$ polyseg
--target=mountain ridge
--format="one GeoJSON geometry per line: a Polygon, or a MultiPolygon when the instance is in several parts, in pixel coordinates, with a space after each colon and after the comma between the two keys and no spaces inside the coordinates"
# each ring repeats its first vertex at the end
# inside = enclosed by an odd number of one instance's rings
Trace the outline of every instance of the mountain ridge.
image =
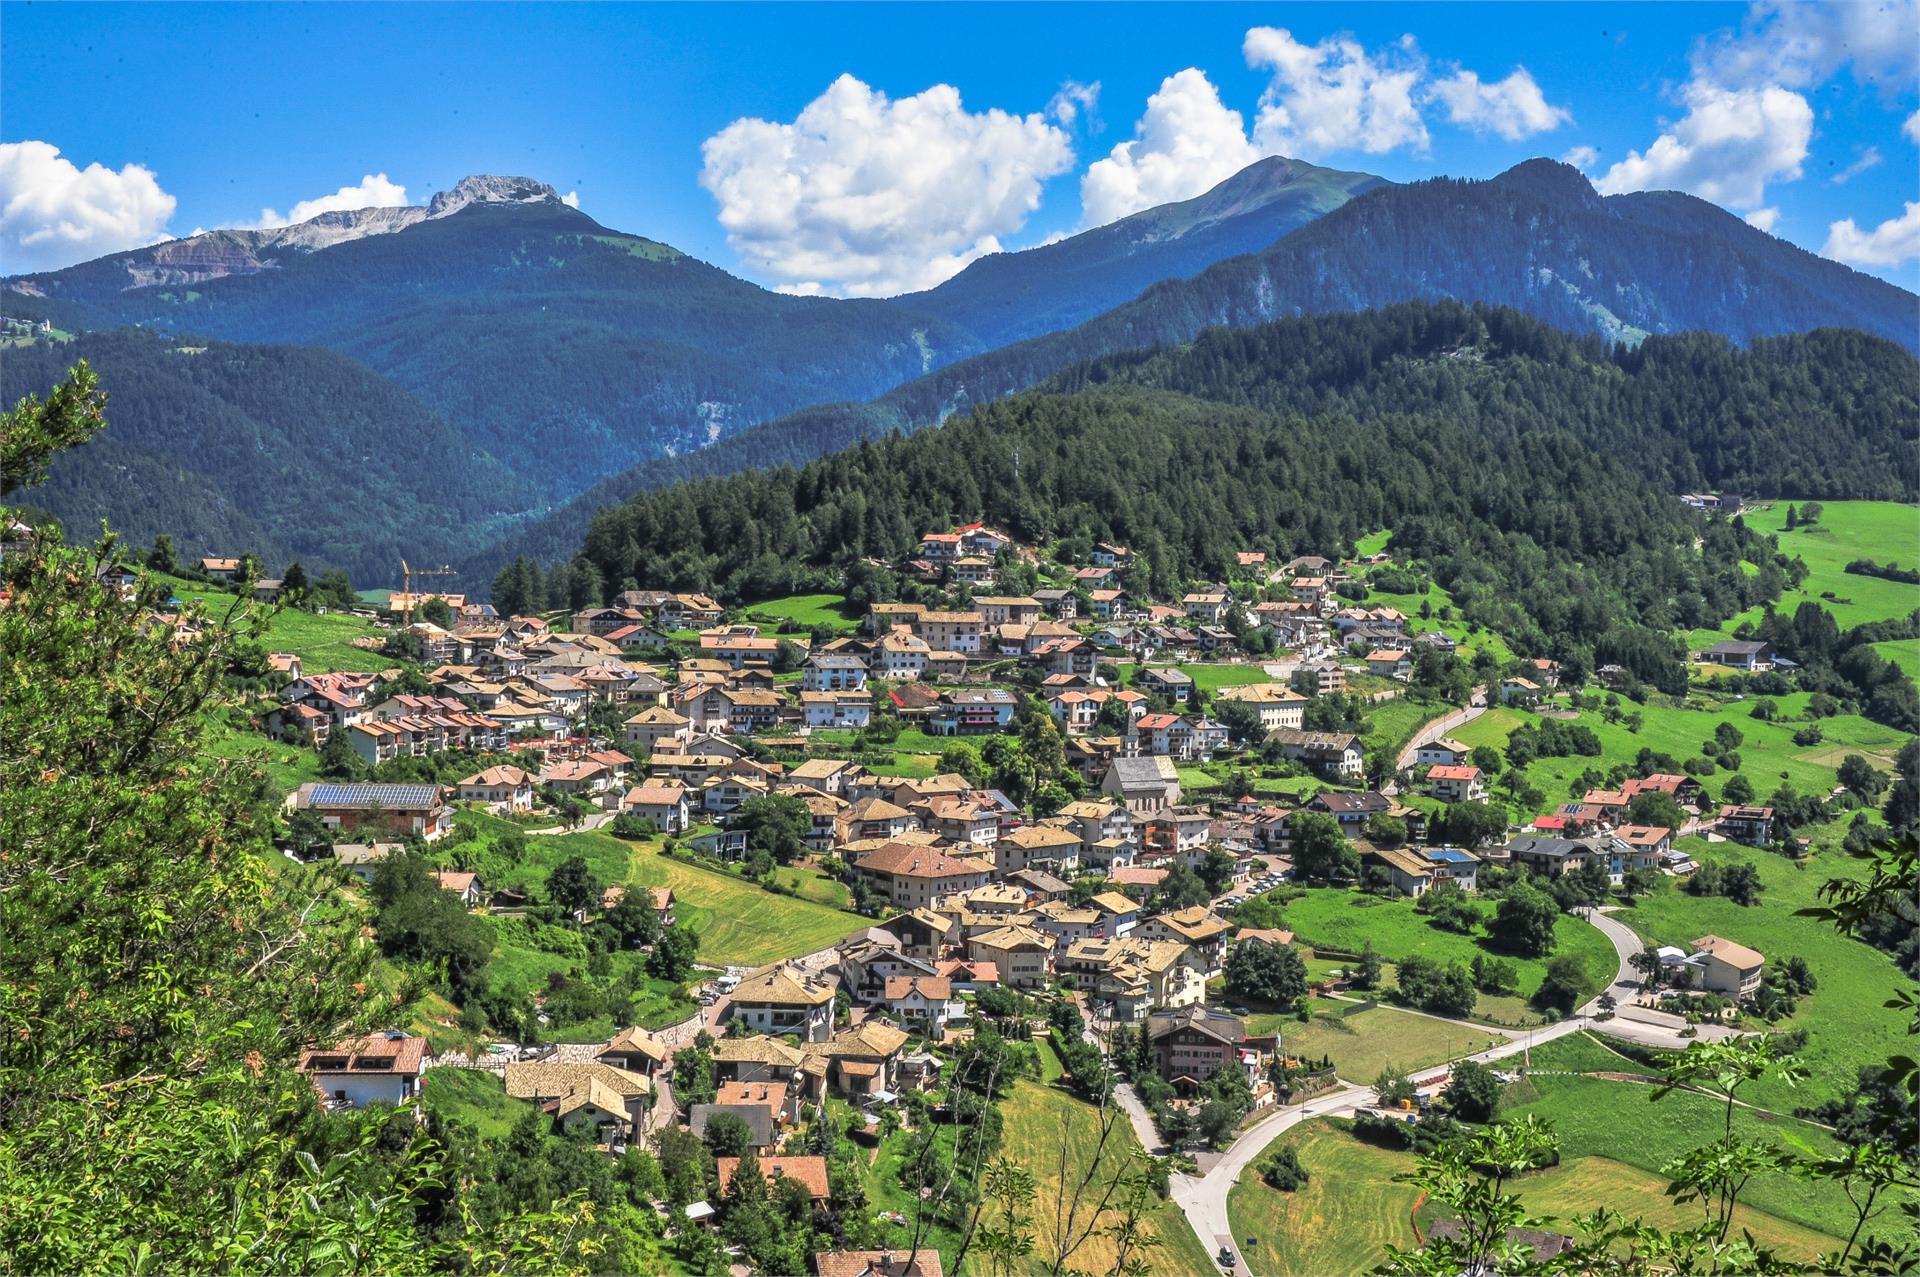
{"type": "MultiPolygon", "coordinates": [[[[108,261],[125,267],[129,281],[125,289],[186,285],[277,268],[278,260],[261,255],[280,248],[310,253],[373,235],[397,233],[423,221],[446,217],[474,203],[563,203],[555,188],[532,178],[469,174],[448,190],[435,193],[425,205],[371,206],[355,209],[325,211],[300,222],[264,228],[218,228],[81,263],[85,267],[108,261]]],[[[49,297],[44,287],[31,282],[41,278],[58,278],[64,271],[38,273],[9,280],[10,290],[30,296],[49,297]]]]}
{"type": "Polygon", "coordinates": [[[1161,281],[1134,299],[1070,330],[1037,337],[947,365],[868,401],[817,405],[743,431],[729,451],[705,451],[611,477],[482,556],[491,564],[518,554],[567,552],[598,506],[679,480],[728,474],[744,465],[798,464],[864,438],[921,428],[1035,384],[1085,359],[1190,342],[1210,327],[1243,327],[1291,316],[1367,310],[1404,301],[1449,299],[1510,306],[1565,329],[1632,343],[1653,332],[1717,331],[1737,341],[1828,327],[1859,328],[1915,350],[1920,297],[1779,240],[1705,201],[1675,191],[1600,196],[1577,168],[1536,158],[1483,181],[1442,178],[1371,189],[1258,252],[1220,262],[1190,279],[1161,281]],[[1498,266],[1472,283],[1473,264],[1484,257],[1498,266]],[[1853,289],[1854,309],[1824,294],[1853,289]]]}
{"type": "Polygon", "coordinates": [[[773,293],[657,241],[606,228],[535,179],[474,175],[418,206],[325,213],[292,227],[221,231],[9,281],[9,311],[81,331],[140,327],[194,342],[323,348],[354,359],[456,426],[471,451],[507,462],[529,486],[535,511],[561,506],[609,475],[673,461],[758,423],[818,404],[861,400],[990,346],[995,324],[1050,328],[1113,295],[1133,296],[1141,279],[1191,271],[1250,242],[1265,243],[1345,198],[1345,187],[1380,180],[1276,160],[1246,170],[1192,201],[1148,211],[1042,249],[997,256],[984,275],[1012,270],[1023,290],[990,322],[915,310],[903,300],[807,298],[773,293]]]}
{"type": "Polygon", "coordinates": [[[1257,250],[1366,191],[1390,183],[1372,174],[1334,170],[1275,155],[1259,160],[1193,198],[1149,208],[1052,243],[982,258],[936,288],[888,299],[891,304],[944,319],[969,330],[989,349],[1076,324],[1126,301],[1161,279],[1186,277],[1219,260],[1257,250]]]}

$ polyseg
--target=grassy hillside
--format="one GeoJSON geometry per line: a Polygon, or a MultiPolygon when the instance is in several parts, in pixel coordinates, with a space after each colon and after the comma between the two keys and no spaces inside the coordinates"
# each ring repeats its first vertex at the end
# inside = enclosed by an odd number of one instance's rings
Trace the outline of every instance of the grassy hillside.
{"type": "MultiPolygon", "coordinates": [[[[1229,1197],[1229,1216],[1252,1277],[1299,1277],[1304,1274],[1366,1271],[1384,1260],[1388,1244],[1406,1248],[1418,1245],[1415,1223],[1425,1230],[1442,1215],[1435,1205],[1421,1203],[1418,1189],[1394,1180],[1416,1165],[1411,1153],[1386,1149],[1355,1139],[1341,1121],[1322,1119],[1304,1123],[1281,1136],[1271,1147],[1292,1146],[1310,1177],[1306,1186],[1290,1194],[1274,1191],[1251,1170],[1234,1186],[1229,1197]]],[[[1664,1196],[1665,1182],[1653,1171],[1597,1152],[1564,1153],[1560,1166],[1525,1177],[1517,1186],[1530,1210],[1566,1222],[1604,1201],[1655,1226],[1678,1227],[1698,1222],[1698,1209],[1673,1205],[1664,1196]]],[[[1806,1224],[1750,1206],[1738,1212],[1737,1226],[1800,1257],[1808,1258],[1832,1245],[1834,1238],[1806,1224]]],[[[1594,1083],[1614,1090],[1598,1097],[1603,1115],[1613,1119],[1612,1141],[1632,1140],[1618,1123],[1621,1083],[1594,1083]]],[[[1775,1208],[1794,1209],[1792,1204],[1769,1198],[1775,1208]]],[[[1562,1132],[1583,1141],[1586,1132],[1562,1132]]],[[[1634,1132],[1651,1123],[1634,1122],[1634,1132]]]]}
{"type": "MultiPolygon", "coordinates": [[[[525,855],[484,875],[491,886],[540,889],[553,868],[573,855],[582,857],[597,880],[608,885],[620,884],[670,887],[676,895],[676,916],[701,934],[699,960],[706,964],[757,965],[797,956],[831,945],[863,924],[863,918],[819,901],[845,897],[817,870],[798,866],[783,871],[781,880],[800,892],[800,897],[774,893],[734,874],[665,856],[658,841],[628,842],[597,830],[567,834],[529,836],[525,855]]],[[[492,837],[512,827],[507,822],[475,812],[463,812],[458,820],[492,837]]]]}
{"type": "MultiPolygon", "coordinates": [[[[1587,1077],[1533,1076],[1512,1090],[1502,1116],[1537,1115],[1551,1121],[1560,1141],[1563,1161],[1597,1157],[1613,1158],[1644,1173],[1652,1183],[1670,1160],[1719,1136],[1725,1107],[1714,1097],[1679,1091],[1654,1103],[1652,1086],[1587,1077]]],[[[1852,1221],[1843,1195],[1836,1185],[1777,1175],[1756,1177],[1741,1198],[1750,1208],[1831,1237],[1844,1236],[1852,1221]]],[[[1735,1112],[1734,1129],[1740,1138],[1795,1138],[1825,1152],[1836,1147],[1830,1136],[1810,1123],[1742,1109],[1735,1112]]],[[[1630,1215],[1643,1208],[1639,1197],[1592,1198],[1582,1211],[1603,1200],[1630,1215]]],[[[1693,1207],[1672,1222],[1700,1221],[1699,1207],[1693,1207]]]]}
{"type": "Polygon", "coordinates": [[[833,593],[811,593],[785,596],[744,605],[747,620],[754,621],[769,617],[775,620],[781,633],[808,634],[815,626],[824,625],[837,630],[851,632],[859,623],[862,614],[849,606],[844,595],[833,593]]]}
{"type": "Polygon", "coordinates": [[[1250,1032],[1280,1034],[1286,1054],[1312,1060],[1330,1056],[1339,1076],[1348,1081],[1370,1085],[1388,1068],[1410,1073],[1488,1049],[1506,1040],[1499,1036],[1385,1006],[1363,1009],[1352,1003],[1315,998],[1310,1001],[1311,1022],[1303,1025],[1294,1016],[1260,1015],[1250,1018],[1250,1032]]]}
{"type": "Polygon", "coordinates": [[[1614,915],[1652,943],[1685,945],[1700,935],[1714,933],[1753,947],[1774,962],[1793,955],[1804,958],[1819,984],[1814,994],[1800,1000],[1795,1016],[1777,1027],[1807,1029],[1810,1040],[1800,1055],[1811,1076],[1796,1089],[1773,1080],[1757,1085],[1744,1098],[1785,1111],[1850,1092],[1859,1066],[1884,1063],[1889,1054],[1909,1049],[1902,1016],[1882,1005],[1903,980],[1888,954],[1841,935],[1821,921],[1793,916],[1796,910],[1814,904],[1819,886],[1830,877],[1854,875],[1855,863],[1836,854],[1822,854],[1806,864],[1794,864],[1779,856],[1730,844],[1683,838],[1679,844],[1698,859],[1752,864],[1765,886],[1759,905],[1744,908],[1722,897],[1695,897],[1673,889],[1643,899],[1614,915]]]}
{"type": "MultiPolygon", "coordinates": [[[[1805,561],[1810,572],[1799,589],[1787,592],[1776,607],[1789,614],[1803,601],[1813,600],[1828,609],[1843,629],[1865,622],[1902,616],[1920,606],[1920,587],[1844,572],[1847,563],[1862,558],[1909,569],[1920,567],[1920,507],[1896,502],[1835,500],[1820,503],[1822,509],[1816,524],[1785,531],[1786,510],[1792,502],[1775,501],[1749,509],[1742,516],[1750,528],[1779,536],[1781,552],[1805,561]]],[[[1696,643],[1722,631],[1729,633],[1741,622],[1758,620],[1759,609],[1732,618],[1720,631],[1696,631],[1696,643]]]]}
{"type": "MultiPolygon", "coordinates": [[[[1517,966],[1522,994],[1530,995],[1544,978],[1547,960],[1515,957],[1493,948],[1483,934],[1468,936],[1440,929],[1416,911],[1412,899],[1388,899],[1351,889],[1315,887],[1283,907],[1284,922],[1305,944],[1356,953],[1368,942],[1389,961],[1417,953],[1444,962],[1469,962],[1477,955],[1504,958],[1517,966]]],[[[1597,929],[1571,916],[1561,916],[1556,923],[1554,956],[1573,954],[1585,961],[1589,988],[1596,992],[1614,977],[1617,959],[1608,941],[1597,929]]]]}
{"type": "MultiPolygon", "coordinates": [[[[1047,1271],[1044,1256],[1050,1256],[1061,1175],[1061,1148],[1066,1148],[1066,1178],[1069,1195],[1097,1154],[1103,1174],[1119,1159],[1143,1153],[1129,1123],[1122,1117],[1101,1150],[1098,1140],[1098,1116],[1095,1108],[1049,1085],[1021,1079],[1001,1107],[1005,1128],[1003,1153],[1032,1171],[1039,1187],[1036,1214],[1036,1252],[1018,1272],[1038,1274],[1047,1271]]],[[[1181,1211],[1170,1202],[1160,1202],[1148,1217],[1160,1244],[1141,1255],[1149,1277],[1185,1277],[1214,1271],[1209,1250],[1197,1239],[1181,1211]]],[[[1070,1256],[1069,1270],[1099,1274],[1111,1270],[1116,1255],[1111,1239],[1095,1235],[1070,1256]]]]}
{"type": "MultiPolygon", "coordinates": [[[[1668,754],[1681,763],[1696,756],[1720,723],[1729,723],[1742,733],[1741,769],[1763,799],[1784,780],[1801,792],[1824,792],[1835,784],[1838,764],[1847,753],[1859,753],[1886,769],[1905,738],[1898,731],[1850,714],[1817,720],[1824,739],[1813,746],[1795,745],[1793,735],[1810,725],[1805,716],[1809,696],[1803,693],[1774,698],[1780,717],[1772,723],[1751,717],[1757,698],[1729,699],[1696,692],[1681,706],[1660,697],[1644,705],[1623,704],[1622,711],[1643,716],[1639,731],[1631,731],[1625,722],[1608,723],[1600,712],[1581,713],[1573,720],[1594,730],[1604,751],[1600,756],[1572,756],[1536,759],[1526,769],[1528,779],[1554,803],[1584,794],[1585,786],[1575,787],[1575,779],[1591,768],[1604,772],[1617,764],[1633,763],[1642,747],[1668,754]]],[[[1503,750],[1509,737],[1520,725],[1541,721],[1537,714],[1515,709],[1495,708],[1448,734],[1470,746],[1488,744],[1503,750]]],[[[1709,792],[1716,793],[1730,776],[1723,771],[1699,777],[1709,792]]]]}

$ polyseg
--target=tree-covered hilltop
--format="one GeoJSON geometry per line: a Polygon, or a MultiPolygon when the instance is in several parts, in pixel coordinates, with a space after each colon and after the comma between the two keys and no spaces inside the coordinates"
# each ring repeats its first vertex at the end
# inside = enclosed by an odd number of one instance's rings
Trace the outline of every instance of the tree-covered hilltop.
{"type": "Polygon", "coordinates": [[[277,569],[290,560],[345,567],[356,578],[382,580],[394,574],[399,557],[451,558],[533,500],[528,485],[411,394],[344,357],[321,349],[178,343],[149,331],[123,330],[9,351],[0,371],[0,394],[7,403],[54,386],[77,357],[87,359],[111,389],[110,430],[53,460],[49,480],[21,495],[60,518],[77,539],[96,531],[103,520],[139,545],[167,533],[183,555],[257,553],[277,569]]]}
{"type": "Polygon", "coordinates": [[[1141,387],[1100,387],[1074,394],[1025,393],[935,430],[860,445],[804,466],[686,484],[644,496],[598,517],[582,552],[606,582],[714,590],[733,598],[788,593],[867,556],[903,558],[926,530],[981,517],[1029,542],[1077,536],[1124,542],[1143,557],[1149,588],[1164,597],[1189,579],[1224,577],[1239,550],[1338,553],[1375,528],[1392,527],[1396,551],[1427,560],[1467,615],[1540,652],[1594,643],[1629,626],[1675,629],[1713,622],[1779,593],[1786,576],[1754,538],[1721,521],[1708,521],[1560,428],[1535,425],[1524,417],[1466,426],[1442,416],[1389,415],[1367,423],[1342,414],[1283,416],[1141,387]]]}
{"type": "Polygon", "coordinates": [[[1920,486],[1920,362],[1892,343],[1854,330],[1830,329],[1759,340],[1746,350],[1711,332],[1654,337],[1632,349],[1566,333],[1503,308],[1442,302],[1406,304],[1369,313],[1206,332],[1188,346],[1116,355],[1072,368],[1046,383],[1048,389],[1069,390],[1111,382],[1152,386],[1277,412],[1345,412],[1363,420],[1390,413],[1439,414],[1472,430],[1519,421],[1565,429],[1669,491],[1727,491],[1768,496],[1916,500],[1920,486]]]}

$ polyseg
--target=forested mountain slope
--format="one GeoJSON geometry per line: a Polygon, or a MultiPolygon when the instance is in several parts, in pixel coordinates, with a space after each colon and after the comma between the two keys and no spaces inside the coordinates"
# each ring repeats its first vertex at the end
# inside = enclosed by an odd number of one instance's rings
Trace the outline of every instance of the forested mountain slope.
{"type": "Polygon", "coordinates": [[[351,355],[440,411],[479,449],[510,463],[546,502],[563,502],[609,474],[712,444],[745,427],[812,404],[868,398],[945,364],[1019,338],[1067,327],[1136,295],[1142,288],[1267,244],[1381,179],[1268,159],[1195,200],[1150,210],[1049,246],[985,259],[937,290],[889,301],[796,297],[770,292],[654,241],[608,230],[529,178],[468,178],[425,208],[360,210],[272,231],[217,231],[8,282],[7,312],[50,317],[65,329],[96,330],[132,325],[235,342],[316,345],[351,355]]]}
{"type": "Polygon", "coordinates": [[[1363,192],[1387,183],[1374,175],[1325,168],[1278,156],[1261,159],[1200,196],[1143,211],[1054,243],[983,258],[934,289],[893,299],[893,305],[965,328],[987,349],[1074,326],[1130,299],[1160,280],[1186,278],[1221,260],[1256,251],[1363,192]]]}
{"type": "Polygon", "coordinates": [[[1702,329],[1743,342],[1820,327],[1853,327],[1914,349],[1920,334],[1920,298],[1765,234],[1709,203],[1670,191],[1601,198],[1574,168],[1536,159],[1485,182],[1442,179],[1370,190],[1258,253],[1221,262],[1189,280],[1168,281],[1081,326],[952,364],[868,402],[817,406],[759,426],[728,447],[695,453],[614,477],[554,516],[552,529],[536,525],[510,549],[554,550],[578,535],[594,508],[647,488],[756,465],[797,463],[864,438],[917,428],[1039,382],[1074,364],[1113,353],[1187,343],[1211,326],[1245,327],[1284,317],[1366,309],[1411,300],[1461,300],[1508,306],[1567,330],[1619,340],[1702,329]]]}
{"type": "Polygon", "coordinates": [[[334,564],[365,580],[388,579],[402,554],[419,559],[450,557],[531,501],[528,484],[462,438],[446,419],[405,391],[342,356],[320,349],[179,343],[150,332],[125,330],[80,336],[73,342],[10,350],[0,365],[0,393],[7,403],[50,389],[76,360],[87,359],[109,391],[108,428],[86,444],[58,455],[47,482],[21,492],[22,499],[59,516],[75,540],[93,536],[103,518],[134,545],[145,545],[158,533],[171,534],[181,555],[259,553],[277,568],[296,557],[309,566],[334,564]]]}
{"type": "MultiPolygon", "coordinates": [[[[1440,413],[1471,423],[1509,421],[1522,409],[1531,421],[1569,426],[1664,489],[1724,488],[1751,494],[1910,499],[1916,488],[1920,364],[1892,342],[1841,329],[1763,340],[1744,350],[1711,333],[1651,338],[1631,350],[1612,348],[1596,336],[1576,337],[1506,308],[1413,302],[1355,315],[1330,315],[1281,320],[1248,330],[1208,329],[1189,345],[1121,353],[1076,364],[1043,383],[1061,390],[1121,379],[1269,409],[1314,413],[1338,410],[1366,420],[1385,412],[1440,413]]],[[[577,502],[531,525],[473,563],[479,577],[519,554],[552,560],[571,554],[597,511],[653,487],[751,465],[796,464],[805,458],[806,439],[868,440],[906,427],[880,404],[828,406],[793,415],[790,447],[766,437],[772,425],[743,438],[740,453],[702,452],[597,485],[577,502]]]]}
{"type": "Polygon", "coordinates": [[[1505,309],[1447,303],[1409,303],[1370,314],[1207,331],[1193,344],[1154,352],[1132,352],[1076,366],[1045,383],[1048,389],[1069,391],[1112,381],[1151,386],[1271,411],[1350,414],[1363,420],[1393,413],[1442,415],[1474,432],[1520,422],[1567,429],[1608,457],[1670,491],[1711,490],[1771,496],[1913,500],[1920,496],[1920,361],[1887,340],[1843,328],[1761,339],[1744,351],[1714,333],[1689,333],[1650,339],[1630,349],[1568,334],[1505,309]]]}
{"type": "Polygon", "coordinates": [[[1777,595],[1785,579],[1770,555],[1723,522],[1708,523],[1671,496],[1692,479],[1759,465],[1761,454],[1779,456],[1787,474],[1813,465],[1826,447],[1836,468],[1817,477],[1830,490],[1868,484],[1912,499],[1914,477],[1876,473],[1913,436],[1915,360],[1886,343],[1849,334],[1763,343],[1741,351],[1718,339],[1660,338],[1631,353],[1571,338],[1514,312],[1412,304],[1367,314],[1287,321],[1252,334],[1227,334],[1176,354],[1097,365],[928,431],[858,445],[805,465],[687,483],[642,495],[595,518],[582,551],[607,583],[707,589],[747,599],[815,586],[870,557],[903,558],[927,529],[981,517],[1035,542],[1080,535],[1126,543],[1144,556],[1155,593],[1172,594],[1184,580],[1226,576],[1239,549],[1340,554],[1362,533],[1392,527],[1396,549],[1426,559],[1470,616],[1543,649],[1549,636],[1595,646],[1626,628],[1687,629],[1777,595]],[[1757,452],[1728,447],[1741,428],[1706,417],[1698,428],[1665,429],[1729,395],[1741,417],[1768,432],[1757,452]],[[1669,440],[1654,457],[1633,456],[1640,438],[1669,440]],[[1852,441],[1832,437],[1844,415],[1852,441]]]}
{"type": "Polygon", "coordinates": [[[135,324],[177,334],[240,342],[321,346],[348,355],[403,386],[458,425],[470,445],[508,461],[544,498],[563,501],[596,480],[640,461],[703,446],[743,426],[819,401],[871,396],[977,346],[961,332],[879,302],[792,297],[769,292],[653,241],[612,232],[553,197],[531,201],[473,202],[446,216],[309,252],[283,252],[271,268],[181,285],[128,288],[124,255],[10,283],[9,312],[44,313],[65,329],[103,329],[135,324]]]}

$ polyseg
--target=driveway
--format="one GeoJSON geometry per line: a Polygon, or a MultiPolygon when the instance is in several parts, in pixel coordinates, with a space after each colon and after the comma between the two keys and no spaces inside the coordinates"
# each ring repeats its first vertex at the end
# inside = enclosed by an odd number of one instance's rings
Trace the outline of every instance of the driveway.
{"type": "Polygon", "coordinates": [[[542,835],[555,835],[596,830],[611,822],[618,813],[613,811],[600,811],[587,816],[577,825],[571,829],[558,825],[525,831],[529,836],[542,835]]]}
{"type": "MultiPolygon", "coordinates": [[[[1579,912],[1580,917],[1602,932],[1611,942],[1617,956],[1617,970],[1609,988],[1618,1002],[1629,1003],[1639,986],[1639,976],[1631,964],[1631,959],[1645,948],[1637,933],[1602,910],[1589,908],[1579,912]]],[[[1598,1010],[1597,997],[1581,1008],[1583,1014],[1593,1014],[1598,1010]]]]}

